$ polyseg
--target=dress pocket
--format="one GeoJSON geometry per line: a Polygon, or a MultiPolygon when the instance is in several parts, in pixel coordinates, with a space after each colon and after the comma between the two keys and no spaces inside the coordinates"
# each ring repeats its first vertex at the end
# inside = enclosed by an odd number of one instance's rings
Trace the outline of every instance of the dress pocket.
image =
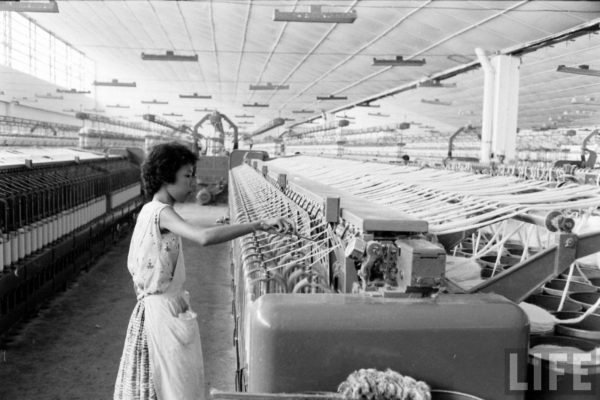
{"type": "Polygon", "coordinates": [[[199,339],[199,327],[197,321],[197,314],[188,308],[185,312],[180,312],[177,316],[173,318],[173,333],[177,341],[184,346],[190,344],[199,339]]]}

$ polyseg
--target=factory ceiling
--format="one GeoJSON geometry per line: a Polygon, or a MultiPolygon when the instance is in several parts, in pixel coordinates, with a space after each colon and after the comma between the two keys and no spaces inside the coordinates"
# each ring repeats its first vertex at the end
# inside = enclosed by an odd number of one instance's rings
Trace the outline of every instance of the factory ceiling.
{"type": "MultiPolygon", "coordinates": [[[[576,68],[584,64],[592,71],[600,70],[600,1],[428,1],[360,0],[296,1],[282,0],[203,0],[197,1],[57,1],[59,13],[23,13],[28,17],[96,62],[96,81],[136,82],[136,87],[89,86],[81,89],[90,91],[82,106],[82,96],[66,93],[59,100],[38,98],[34,107],[64,112],[88,107],[131,122],[142,121],[142,114],[153,113],[177,123],[194,124],[213,109],[227,115],[242,131],[251,132],[278,117],[287,119],[284,128],[317,117],[356,117],[364,126],[410,121],[441,130],[452,130],[465,125],[480,125],[484,77],[474,50],[479,47],[488,55],[513,54],[521,59],[518,126],[523,129],[567,126],[586,127],[600,124],[600,76],[557,72],[558,65],[576,68]],[[275,15],[295,15],[300,19],[316,15],[327,19],[333,12],[356,19],[352,22],[314,22],[280,21],[275,15]],[[439,76],[441,87],[429,87],[418,83],[439,76]],[[172,53],[173,57],[186,56],[186,61],[151,59],[172,53]],[[389,65],[400,58],[405,65],[389,65]],[[356,106],[367,103],[378,108],[356,106]]],[[[3,67],[0,100],[31,98],[37,93],[55,92],[60,88],[3,67]]]]}

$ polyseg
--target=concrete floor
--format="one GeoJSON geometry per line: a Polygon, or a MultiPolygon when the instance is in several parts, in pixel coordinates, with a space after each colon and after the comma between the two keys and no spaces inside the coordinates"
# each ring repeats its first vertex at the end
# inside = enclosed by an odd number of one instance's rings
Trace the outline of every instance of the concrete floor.
{"type": "MultiPolygon", "coordinates": [[[[128,322],[136,300],[126,263],[129,241],[129,236],[119,242],[64,292],[57,295],[40,311],[39,315],[21,324],[0,352],[0,400],[68,400],[72,399],[111,400],[128,322]]],[[[232,342],[233,328],[230,264],[230,243],[204,247],[184,240],[184,252],[187,274],[186,289],[190,292],[193,309],[197,312],[203,348],[207,387],[234,391],[235,357],[232,342]]],[[[181,215],[201,225],[213,225],[217,218],[227,214],[227,206],[201,206],[194,204],[185,204],[177,209],[181,215]]]]}

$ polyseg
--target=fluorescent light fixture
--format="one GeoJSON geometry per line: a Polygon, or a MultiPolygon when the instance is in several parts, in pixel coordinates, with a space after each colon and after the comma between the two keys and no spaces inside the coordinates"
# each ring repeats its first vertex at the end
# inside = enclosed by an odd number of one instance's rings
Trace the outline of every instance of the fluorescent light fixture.
{"type": "Polygon", "coordinates": [[[141,101],[142,104],[146,104],[161,105],[169,104],[168,101],[159,101],[155,99],[154,99],[150,101],[144,100],[141,101]]]}
{"type": "Polygon", "coordinates": [[[105,86],[124,87],[136,87],[136,82],[120,82],[116,79],[113,79],[109,82],[105,82],[95,81],[94,80],[93,85],[98,86],[105,86]]]}
{"type": "Polygon", "coordinates": [[[243,114],[241,115],[235,115],[236,118],[253,118],[256,116],[252,115],[243,114]]]}
{"type": "Polygon", "coordinates": [[[258,85],[250,85],[249,88],[251,90],[285,90],[289,89],[289,85],[273,85],[272,83],[268,83],[263,85],[256,84],[258,85]]]}
{"type": "Polygon", "coordinates": [[[440,82],[440,80],[434,79],[430,79],[419,83],[419,87],[443,88],[448,88],[457,87],[456,83],[447,83],[445,84],[440,82]]]}
{"type": "Polygon", "coordinates": [[[131,107],[127,105],[126,105],[115,104],[113,105],[106,105],[107,108],[116,108],[127,109],[131,107]]]}
{"type": "Polygon", "coordinates": [[[61,110],[64,112],[68,112],[71,113],[71,112],[75,113],[79,111],[74,109],[70,108],[72,109],[65,109],[61,110]]]}
{"type": "Polygon", "coordinates": [[[295,119],[291,118],[284,118],[283,117],[284,121],[288,122],[295,121],[295,119]]]}
{"type": "Polygon", "coordinates": [[[557,72],[561,72],[582,75],[595,76],[600,77],[600,70],[593,70],[589,68],[589,65],[580,65],[576,68],[572,67],[568,67],[564,65],[559,65],[557,69],[557,72]]]}
{"type": "Polygon", "coordinates": [[[28,12],[58,13],[59,11],[56,1],[52,0],[44,1],[32,1],[23,0],[19,1],[0,1],[0,11],[28,12]]]}
{"type": "Polygon", "coordinates": [[[180,94],[179,96],[180,98],[197,99],[210,99],[213,97],[210,95],[198,95],[195,91],[193,94],[189,95],[180,94]]]}
{"type": "Polygon", "coordinates": [[[252,104],[243,104],[244,107],[269,107],[269,105],[267,104],[260,104],[256,102],[252,104]]]}
{"type": "Polygon", "coordinates": [[[426,99],[421,99],[421,102],[424,103],[428,104],[439,105],[449,106],[453,103],[449,101],[441,101],[437,98],[432,100],[426,99]]]}
{"type": "Polygon", "coordinates": [[[299,110],[293,110],[292,113],[299,114],[311,114],[315,112],[314,110],[310,110],[303,109],[299,110]]]}
{"type": "Polygon", "coordinates": [[[250,125],[254,123],[250,121],[242,121],[237,123],[239,124],[237,125],[250,125]]]}
{"type": "Polygon", "coordinates": [[[355,105],[358,107],[363,107],[374,108],[378,108],[381,106],[378,104],[372,104],[368,102],[362,102],[364,103],[359,103],[355,105]]]}
{"type": "Polygon", "coordinates": [[[91,92],[89,91],[80,91],[73,88],[73,89],[66,90],[68,89],[57,89],[55,90],[59,93],[80,94],[88,94],[91,92]]]}
{"type": "Polygon", "coordinates": [[[198,55],[193,55],[189,56],[183,55],[177,55],[172,51],[166,51],[166,54],[147,54],[142,51],[141,56],[142,60],[159,61],[181,61],[186,62],[184,61],[198,62],[198,55]]]}
{"type": "Polygon", "coordinates": [[[378,113],[380,112],[376,113],[368,113],[368,115],[378,117],[388,117],[391,115],[389,114],[378,113]]]}
{"type": "Polygon", "coordinates": [[[215,109],[205,108],[207,107],[200,109],[194,109],[194,111],[199,112],[213,112],[214,110],[215,109]]]}
{"type": "Polygon", "coordinates": [[[317,96],[317,100],[347,100],[347,96],[338,96],[331,95],[327,96],[317,96]]]}
{"type": "Polygon", "coordinates": [[[104,113],[105,111],[106,110],[96,108],[93,108],[89,109],[84,109],[84,111],[89,112],[104,113]]]}
{"type": "Polygon", "coordinates": [[[181,117],[184,115],[180,114],[179,114],[171,112],[172,113],[164,113],[161,115],[166,116],[181,117]]]}
{"type": "Polygon", "coordinates": [[[354,117],[348,116],[344,114],[345,115],[336,115],[336,118],[340,118],[352,120],[356,118],[354,117]]]}
{"type": "Polygon", "coordinates": [[[397,56],[393,59],[381,59],[373,58],[373,65],[378,66],[421,66],[426,63],[425,59],[417,60],[404,60],[402,56],[397,56]]]}
{"type": "Polygon", "coordinates": [[[57,100],[62,100],[63,98],[63,96],[57,96],[50,94],[52,93],[49,93],[45,94],[35,94],[35,97],[38,98],[48,99],[57,100]]]}
{"type": "Polygon", "coordinates": [[[280,11],[276,9],[274,10],[274,14],[273,21],[294,22],[328,23],[353,23],[357,16],[356,9],[349,12],[321,12],[321,5],[311,5],[309,12],[292,11],[290,12],[280,11]]]}

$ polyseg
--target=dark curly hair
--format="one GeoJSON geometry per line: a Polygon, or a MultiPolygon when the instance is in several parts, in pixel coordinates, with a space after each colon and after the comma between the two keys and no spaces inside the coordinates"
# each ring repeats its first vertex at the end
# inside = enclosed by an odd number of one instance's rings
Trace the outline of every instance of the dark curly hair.
{"type": "Polygon", "coordinates": [[[169,142],[156,145],[150,151],[142,165],[141,172],[141,176],[144,187],[144,191],[147,198],[151,198],[161,187],[165,183],[174,183],[176,179],[176,173],[182,167],[189,164],[195,165],[198,158],[194,153],[185,146],[176,142],[169,142]]]}

